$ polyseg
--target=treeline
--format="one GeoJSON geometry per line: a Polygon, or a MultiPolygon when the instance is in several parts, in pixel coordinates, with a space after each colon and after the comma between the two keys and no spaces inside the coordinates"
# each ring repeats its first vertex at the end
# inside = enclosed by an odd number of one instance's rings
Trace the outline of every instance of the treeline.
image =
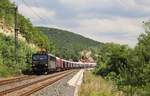
{"type": "Polygon", "coordinates": [[[65,30],[55,29],[57,28],[38,27],[38,29],[45,33],[48,37],[50,41],[52,41],[56,44],[57,50],[56,55],[62,58],[64,58],[69,60],[70,59],[74,59],[72,60],[77,61],[81,58],[80,56],[80,52],[84,50],[95,50],[95,48],[99,48],[99,47],[104,44],[99,42],[98,42],[82,36],[65,30]]]}
{"type": "MultiPolygon", "coordinates": [[[[138,43],[134,49],[132,49],[125,45],[121,45],[112,43],[105,44],[98,52],[97,61],[98,64],[94,72],[95,74],[100,75],[109,80],[113,80],[116,85],[117,85],[118,89],[122,90],[126,96],[150,96],[150,54],[150,33],[147,29],[146,32],[145,33],[140,35],[138,39],[138,43]]],[[[145,24],[146,29],[148,24],[149,26],[150,24],[149,22],[148,22],[146,23],[145,24]]]]}

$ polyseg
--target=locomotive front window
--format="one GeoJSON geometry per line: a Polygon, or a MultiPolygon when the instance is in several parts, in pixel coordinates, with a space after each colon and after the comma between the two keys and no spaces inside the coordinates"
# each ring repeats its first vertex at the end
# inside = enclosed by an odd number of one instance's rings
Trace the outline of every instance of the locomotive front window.
{"type": "Polygon", "coordinates": [[[32,59],[36,61],[47,60],[48,60],[48,56],[46,55],[33,55],[32,59]]]}

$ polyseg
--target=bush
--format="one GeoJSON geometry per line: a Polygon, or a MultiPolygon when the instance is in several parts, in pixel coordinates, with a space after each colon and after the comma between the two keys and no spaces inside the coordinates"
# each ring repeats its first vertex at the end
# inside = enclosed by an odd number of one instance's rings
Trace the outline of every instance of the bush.
{"type": "Polygon", "coordinates": [[[18,62],[17,66],[14,60],[14,42],[12,38],[13,37],[7,37],[1,34],[0,35],[0,45],[1,43],[0,50],[0,66],[1,70],[0,71],[0,76],[6,76],[20,74],[21,72],[21,71],[31,68],[31,56],[32,54],[35,50],[31,48],[27,45],[26,44],[26,43],[19,41],[18,50],[18,62]],[[30,62],[26,63],[27,59],[30,62]]]}

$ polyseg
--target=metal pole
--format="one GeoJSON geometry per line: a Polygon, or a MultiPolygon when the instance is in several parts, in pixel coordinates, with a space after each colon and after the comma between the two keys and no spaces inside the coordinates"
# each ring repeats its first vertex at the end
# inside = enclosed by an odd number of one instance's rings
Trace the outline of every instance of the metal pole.
{"type": "Polygon", "coordinates": [[[17,19],[17,15],[18,7],[16,5],[15,9],[14,20],[15,23],[14,28],[15,33],[14,31],[15,43],[15,51],[14,49],[15,52],[14,54],[15,60],[16,65],[18,62],[18,49],[17,51],[18,47],[18,28],[17,23],[18,23],[17,19]]]}

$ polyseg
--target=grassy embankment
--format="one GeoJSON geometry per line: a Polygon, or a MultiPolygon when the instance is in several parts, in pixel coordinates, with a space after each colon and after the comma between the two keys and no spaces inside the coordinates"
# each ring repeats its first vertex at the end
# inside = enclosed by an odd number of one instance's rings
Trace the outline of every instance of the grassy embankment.
{"type": "Polygon", "coordinates": [[[80,88],[79,92],[79,96],[124,96],[122,92],[117,90],[117,88],[110,82],[103,79],[102,77],[94,75],[95,74],[91,74],[93,73],[89,71],[86,71],[84,75],[84,81],[80,88]]]}

